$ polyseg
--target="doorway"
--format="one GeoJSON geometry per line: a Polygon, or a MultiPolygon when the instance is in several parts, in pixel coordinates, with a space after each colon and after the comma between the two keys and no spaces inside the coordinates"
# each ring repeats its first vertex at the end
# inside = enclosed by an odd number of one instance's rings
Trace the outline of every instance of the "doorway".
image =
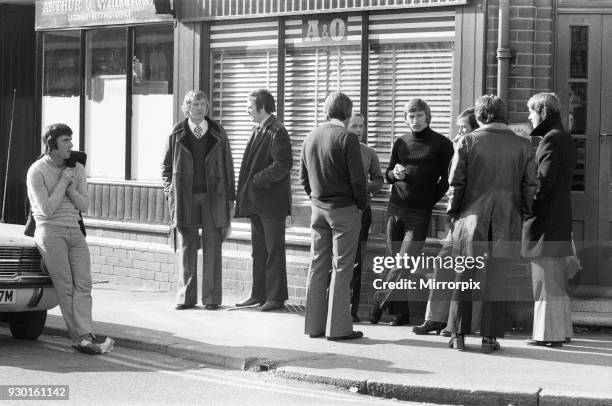
{"type": "Polygon", "coordinates": [[[609,42],[612,37],[612,14],[559,14],[556,61],[556,91],[562,101],[562,117],[576,144],[578,152],[578,159],[572,186],[573,229],[574,237],[583,265],[580,285],[612,286],[612,88],[612,48],[609,42]]]}

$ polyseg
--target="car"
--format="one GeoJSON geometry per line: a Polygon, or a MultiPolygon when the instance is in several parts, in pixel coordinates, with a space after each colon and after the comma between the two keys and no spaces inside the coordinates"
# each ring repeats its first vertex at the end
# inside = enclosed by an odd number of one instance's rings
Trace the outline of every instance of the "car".
{"type": "Polygon", "coordinates": [[[8,322],[12,336],[19,339],[36,339],[42,334],[45,324],[48,310],[58,305],[57,294],[33,238],[24,235],[24,226],[12,224],[0,223],[0,321],[8,322]]]}

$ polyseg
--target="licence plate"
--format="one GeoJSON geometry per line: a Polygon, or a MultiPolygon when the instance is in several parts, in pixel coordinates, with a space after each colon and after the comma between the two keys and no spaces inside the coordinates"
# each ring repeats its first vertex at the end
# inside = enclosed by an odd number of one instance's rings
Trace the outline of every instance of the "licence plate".
{"type": "Polygon", "coordinates": [[[9,304],[16,303],[16,290],[10,289],[0,289],[0,305],[3,304],[9,304]]]}

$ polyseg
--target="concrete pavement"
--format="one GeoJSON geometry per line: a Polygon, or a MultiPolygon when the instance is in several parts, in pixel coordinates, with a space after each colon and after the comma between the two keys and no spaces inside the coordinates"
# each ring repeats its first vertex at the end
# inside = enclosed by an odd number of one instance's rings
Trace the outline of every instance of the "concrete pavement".
{"type": "MultiPolygon", "coordinates": [[[[99,283],[93,290],[94,333],[115,337],[118,345],[154,351],[227,368],[268,371],[279,377],[323,383],[372,395],[415,401],[450,404],[505,405],[612,405],[612,334],[579,334],[568,344],[559,349],[526,346],[523,341],[528,337],[511,335],[501,340],[502,350],[490,355],[480,353],[480,337],[472,336],[466,338],[467,351],[461,352],[448,348],[448,338],[433,335],[417,336],[406,326],[392,327],[382,324],[358,323],[354,329],[364,331],[364,339],[342,342],[331,342],[323,338],[312,339],[302,333],[305,325],[300,306],[286,306],[292,311],[262,312],[255,309],[234,309],[233,304],[246,298],[224,298],[224,306],[219,311],[205,311],[202,306],[189,310],[175,311],[173,294],[168,292],[131,291],[99,283]]],[[[58,307],[49,312],[46,333],[66,335],[65,326],[58,307]]]]}

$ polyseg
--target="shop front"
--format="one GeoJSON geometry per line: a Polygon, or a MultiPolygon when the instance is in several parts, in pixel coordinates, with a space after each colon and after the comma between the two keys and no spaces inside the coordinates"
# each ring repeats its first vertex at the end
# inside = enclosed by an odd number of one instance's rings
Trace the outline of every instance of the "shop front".
{"type": "MultiPolygon", "coordinates": [[[[211,116],[222,124],[230,138],[236,174],[253,125],[246,110],[247,94],[254,89],[267,88],[277,100],[277,114],[288,130],[293,147],[292,194],[292,214],[288,221],[287,239],[290,300],[303,302],[310,255],[310,203],[298,180],[300,152],[303,140],[314,127],[324,122],[323,106],[326,96],[332,91],[342,91],[352,99],[354,109],[366,117],[368,144],[376,150],[382,167],[386,170],[394,140],[408,131],[401,109],[411,98],[424,98],[432,108],[431,128],[449,137],[455,136],[454,119],[459,112],[473,103],[474,95],[483,93],[483,66],[473,65],[484,57],[474,49],[484,49],[484,30],[482,6],[471,1],[406,1],[291,1],[281,2],[259,1],[202,1],[174,2],[177,20],[177,74],[180,79],[175,95],[175,109],[185,93],[193,88],[203,89],[211,98],[211,116]]],[[[231,242],[224,247],[224,290],[243,296],[250,290],[250,234],[248,222],[234,221],[231,242]]],[[[373,218],[368,255],[384,255],[384,219],[390,188],[386,186],[373,198],[373,218]]],[[[445,234],[448,223],[441,204],[432,222],[428,251],[436,252],[438,239],[445,234]]],[[[371,271],[364,275],[363,303],[367,303],[372,293],[371,271]]]]}
{"type": "MultiPolygon", "coordinates": [[[[586,262],[583,284],[600,297],[609,288],[610,266],[605,247],[588,250],[590,241],[611,241],[609,200],[610,160],[608,111],[610,77],[596,60],[607,61],[611,58],[605,47],[610,6],[608,0],[599,0],[587,6],[574,0],[442,0],[260,0],[90,1],[36,1],[40,82],[40,126],[60,120],[74,127],[78,147],[88,153],[89,192],[92,204],[87,215],[96,278],[130,285],[172,290],[175,278],[173,239],[159,175],[162,146],[173,123],[183,118],[179,105],[188,90],[203,89],[211,98],[211,117],[222,124],[230,138],[236,174],[253,125],[246,111],[247,93],[257,88],[268,88],[277,100],[277,114],[288,129],[293,147],[292,193],[293,207],[287,230],[288,277],[290,301],[304,302],[308,264],[310,204],[297,179],[301,143],[310,130],[322,122],[323,101],[330,91],[344,91],[366,119],[368,144],[377,151],[383,170],[388,163],[393,141],[407,131],[401,107],[414,96],[425,99],[432,107],[432,129],[453,138],[455,117],[483,93],[499,93],[507,99],[509,123],[525,136],[528,132],[526,100],[535,93],[556,90],[564,104],[564,115],[576,141],[580,157],[574,182],[575,238],[586,262]]],[[[251,281],[250,233],[248,222],[235,220],[231,237],[224,246],[224,293],[247,296],[251,281]]],[[[532,297],[529,271],[523,262],[507,279],[506,294],[518,304],[512,317],[527,326],[532,297]]],[[[389,191],[388,184],[373,198],[373,220],[368,255],[384,255],[384,219],[389,191]]],[[[434,253],[448,226],[443,203],[435,208],[426,249],[434,253]]],[[[368,303],[372,293],[372,272],[363,277],[362,303],[368,303]]]]}

